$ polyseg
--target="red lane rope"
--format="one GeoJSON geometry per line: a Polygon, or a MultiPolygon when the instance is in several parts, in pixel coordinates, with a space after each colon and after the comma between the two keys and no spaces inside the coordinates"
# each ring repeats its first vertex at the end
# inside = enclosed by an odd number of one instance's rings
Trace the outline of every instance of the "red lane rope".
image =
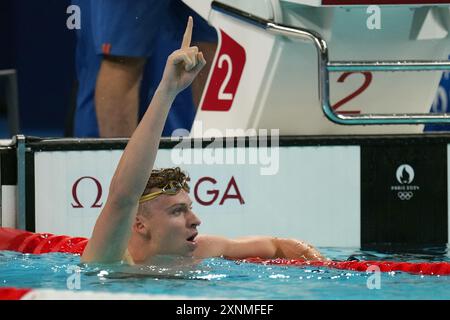
{"type": "Polygon", "coordinates": [[[26,231],[8,228],[0,228],[0,250],[7,250],[25,253],[39,254],[46,253],[57,252],[77,254],[82,254],[87,244],[88,238],[63,236],[58,236],[48,233],[34,233],[26,231]]]}
{"type": "MultiPolygon", "coordinates": [[[[270,259],[250,258],[242,260],[245,262],[275,265],[327,267],[337,269],[366,272],[370,266],[375,266],[379,268],[381,272],[401,271],[413,274],[428,275],[450,275],[450,262],[422,262],[418,263],[414,262],[376,261],[307,261],[299,259],[270,259]]],[[[77,254],[82,255],[89,239],[80,237],[59,236],[48,233],[36,233],[8,228],[0,228],[0,250],[5,250],[16,251],[24,253],[40,254],[44,253],[57,252],[77,254]]]]}
{"type": "Polygon", "coordinates": [[[32,290],[33,289],[25,289],[15,288],[3,287],[5,288],[0,288],[0,300],[19,300],[26,294],[32,290]]]}
{"type": "Polygon", "coordinates": [[[392,272],[398,271],[422,275],[450,275],[450,262],[406,262],[384,261],[307,261],[300,259],[270,259],[250,258],[242,260],[245,262],[263,264],[293,266],[302,266],[327,267],[337,269],[358,271],[359,272],[366,272],[370,266],[375,266],[379,268],[381,272],[392,272]]]}

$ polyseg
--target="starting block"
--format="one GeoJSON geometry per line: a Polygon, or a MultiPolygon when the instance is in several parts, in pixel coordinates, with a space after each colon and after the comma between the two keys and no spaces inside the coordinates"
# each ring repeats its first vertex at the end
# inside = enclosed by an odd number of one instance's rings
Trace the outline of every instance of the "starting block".
{"type": "Polygon", "coordinates": [[[218,130],[226,137],[228,129],[280,129],[280,135],[322,135],[422,133],[424,123],[450,123],[450,114],[428,114],[435,97],[443,71],[450,70],[450,63],[446,60],[450,52],[450,4],[440,0],[423,1],[385,0],[373,1],[347,0],[258,0],[253,1],[233,0],[209,1],[182,0],[216,28],[219,41],[214,60],[195,120],[201,121],[203,131],[191,130],[192,137],[210,136],[218,130]]]}

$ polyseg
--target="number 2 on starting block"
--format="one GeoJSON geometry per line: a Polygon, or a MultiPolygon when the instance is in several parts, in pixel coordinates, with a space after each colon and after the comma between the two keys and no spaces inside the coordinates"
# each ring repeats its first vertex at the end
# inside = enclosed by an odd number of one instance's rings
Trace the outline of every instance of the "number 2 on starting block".
{"type": "Polygon", "coordinates": [[[221,44],[206,91],[201,107],[201,110],[210,111],[229,111],[233,103],[243,71],[246,59],[245,49],[238,43],[225,33],[224,31],[220,30],[221,40],[221,44]]]}

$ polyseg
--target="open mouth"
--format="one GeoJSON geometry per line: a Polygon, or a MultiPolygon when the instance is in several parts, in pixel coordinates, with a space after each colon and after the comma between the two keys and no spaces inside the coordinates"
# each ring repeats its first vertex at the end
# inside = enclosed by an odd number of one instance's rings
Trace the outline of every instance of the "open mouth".
{"type": "Polygon", "coordinates": [[[196,237],[198,234],[199,233],[196,233],[191,236],[192,237],[187,238],[187,241],[193,242],[196,237]]]}

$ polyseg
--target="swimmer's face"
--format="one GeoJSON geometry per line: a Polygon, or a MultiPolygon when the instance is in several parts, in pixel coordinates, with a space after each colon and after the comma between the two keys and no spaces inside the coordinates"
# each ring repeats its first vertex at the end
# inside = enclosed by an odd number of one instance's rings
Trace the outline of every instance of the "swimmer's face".
{"type": "MultiPolygon", "coordinates": [[[[175,195],[161,195],[145,204],[143,209],[148,212],[145,216],[147,221],[146,226],[149,235],[151,239],[152,247],[157,249],[157,254],[172,254],[188,256],[192,256],[193,252],[197,246],[195,239],[198,233],[197,227],[201,222],[192,210],[192,202],[188,194],[183,189],[175,195]]],[[[159,189],[151,190],[151,192],[156,191],[159,189]]]]}

